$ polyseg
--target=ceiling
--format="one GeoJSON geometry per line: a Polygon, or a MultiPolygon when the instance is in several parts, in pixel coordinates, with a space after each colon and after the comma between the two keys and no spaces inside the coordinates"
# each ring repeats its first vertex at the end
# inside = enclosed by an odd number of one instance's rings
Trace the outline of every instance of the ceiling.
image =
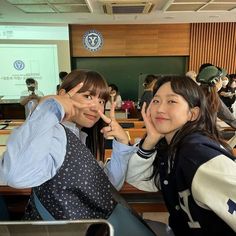
{"type": "Polygon", "coordinates": [[[236,22],[236,0],[113,0],[101,0],[97,1],[93,0],[0,0],[0,24],[11,23],[20,23],[63,24],[152,24],[175,23],[211,22],[236,22]]]}

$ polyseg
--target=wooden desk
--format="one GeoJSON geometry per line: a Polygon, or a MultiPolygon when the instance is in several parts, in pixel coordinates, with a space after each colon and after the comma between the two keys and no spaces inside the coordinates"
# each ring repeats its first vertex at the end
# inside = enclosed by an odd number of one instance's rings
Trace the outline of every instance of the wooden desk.
{"type": "Polygon", "coordinates": [[[23,124],[25,120],[23,119],[10,119],[8,120],[4,119],[0,119],[0,124],[10,124],[11,126],[18,125],[16,126],[23,124]]]}
{"type": "Polygon", "coordinates": [[[146,129],[144,128],[132,128],[128,129],[123,129],[126,130],[128,132],[130,139],[130,143],[133,144],[134,144],[145,136],[146,133],[146,129]]]}
{"type": "MultiPolygon", "coordinates": [[[[167,210],[164,203],[162,198],[161,193],[157,192],[153,193],[141,191],[130,185],[126,183],[120,191],[121,194],[126,200],[136,211],[140,213],[149,212],[166,212],[167,210]]],[[[29,199],[31,192],[31,188],[23,189],[18,189],[12,188],[8,186],[0,186],[0,194],[5,198],[10,213],[11,219],[16,220],[20,220],[24,213],[25,207],[29,199]]]]}
{"type": "Polygon", "coordinates": [[[127,128],[131,128],[144,128],[145,126],[144,121],[118,121],[119,124],[124,128],[126,128],[125,126],[129,126],[129,125],[131,126],[127,128]]]}
{"type": "Polygon", "coordinates": [[[5,196],[18,196],[16,195],[25,196],[30,196],[31,192],[31,188],[22,189],[18,189],[12,188],[8,186],[0,186],[0,195],[5,196]]]}
{"type": "Polygon", "coordinates": [[[139,190],[133,186],[127,183],[126,182],[120,191],[121,194],[132,207],[134,209],[138,212],[140,213],[149,212],[167,212],[167,209],[164,202],[161,192],[147,192],[140,190],[139,190]]]}

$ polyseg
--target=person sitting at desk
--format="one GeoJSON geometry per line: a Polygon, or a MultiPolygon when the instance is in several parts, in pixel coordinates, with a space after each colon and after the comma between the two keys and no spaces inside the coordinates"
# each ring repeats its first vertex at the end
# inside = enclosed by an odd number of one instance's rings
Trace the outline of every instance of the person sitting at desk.
{"type": "Polygon", "coordinates": [[[222,80],[226,75],[227,74],[225,70],[221,68],[217,67],[213,65],[206,64],[206,66],[201,66],[199,72],[197,76],[196,81],[200,83],[200,86],[203,90],[208,101],[209,107],[210,112],[225,122],[232,127],[236,129],[236,120],[234,116],[220,98],[218,92],[222,87],[222,80]]]}
{"type": "Polygon", "coordinates": [[[232,105],[234,104],[236,96],[235,97],[236,85],[236,78],[231,78],[229,75],[229,80],[226,76],[225,78],[222,83],[223,83],[221,90],[218,92],[220,96],[221,99],[228,108],[229,109],[231,113],[233,113],[233,109],[232,105]]]}
{"type": "Polygon", "coordinates": [[[157,81],[157,76],[150,74],[148,75],[147,75],[145,79],[143,84],[144,88],[144,91],[141,97],[139,106],[140,106],[141,109],[144,103],[145,102],[147,106],[148,107],[153,97],[153,90],[155,87],[155,85],[157,81]]]}
{"type": "Polygon", "coordinates": [[[111,108],[111,104],[114,103],[116,104],[116,109],[120,109],[122,105],[122,99],[119,93],[118,87],[114,84],[109,84],[109,88],[110,94],[109,100],[106,103],[105,109],[108,110],[112,109],[111,108]]]}
{"type": "Polygon", "coordinates": [[[44,96],[42,92],[37,89],[37,82],[35,79],[31,78],[27,78],[26,80],[27,90],[23,91],[21,94],[20,100],[20,104],[24,106],[25,108],[25,118],[27,118],[34,110],[38,104],[41,97],[44,96]]]}
{"type": "MultiPolygon", "coordinates": [[[[169,224],[176,236],[198,236],[219,235],[236,236],[236,181],[236,163],[232,151],[220,137],[216,124],[216,116],[208,108],[208,103],[201,88],[190,77],[172,76],[165,76],[158,80],[155,95],[146,112],[145,103],[141,111],[146,125],[147,133],[138,145],[126,146],[114,139],[112,156],[107,165],[113,166],[110,175],[114,174],[114,186],[121,186],[125,181],[141,190],[153,192],[160,190],[169,212],[169,224]],[[131,155],[127,156],[128,150],[131,155]]],[[[116,121],[112,118],[111,128],[104,130],[105,135],[116,137],[122,132],[116,121]]],[[[106,122],[107,117],[102,116],[106,122]]]]}

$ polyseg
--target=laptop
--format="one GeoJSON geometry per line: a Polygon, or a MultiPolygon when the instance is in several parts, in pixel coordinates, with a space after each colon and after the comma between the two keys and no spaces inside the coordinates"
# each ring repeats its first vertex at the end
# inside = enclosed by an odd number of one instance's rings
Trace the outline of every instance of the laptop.
{"type": "Polygon", "coordinates": [[[87,220],[55,221],[10,221],[6,222],[2,221],[0,223],[0,236],[102,236],[100,235],[114,236],[114,230],[112,226],[108,221],[102,219],[94,220],[87,220]],[[100,233],[106,230],[106,234],[100,233]]]}

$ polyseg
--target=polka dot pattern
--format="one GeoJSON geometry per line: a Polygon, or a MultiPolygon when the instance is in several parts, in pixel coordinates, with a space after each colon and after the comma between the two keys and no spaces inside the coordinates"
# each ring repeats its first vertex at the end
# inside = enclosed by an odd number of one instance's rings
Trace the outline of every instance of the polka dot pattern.
{"type": "MultiPolygon", "coordinates": [[[[106,218],[110,215],[116,204],[112,197],[112,191],[111,184],[103,171],[100,167],[90,151],[78,138],[75,134],[65,127],[67,138],[67,153],[64,162],[56,175],[50,180],[38,187],[34,188],[35,192],[43,205],[51,214],[56,219],[79,219],[106,218]]],[[[25,215],[25,220],[39,220],[41,219],[35,207],[33,200],[31,196],[25,215]]]]}

